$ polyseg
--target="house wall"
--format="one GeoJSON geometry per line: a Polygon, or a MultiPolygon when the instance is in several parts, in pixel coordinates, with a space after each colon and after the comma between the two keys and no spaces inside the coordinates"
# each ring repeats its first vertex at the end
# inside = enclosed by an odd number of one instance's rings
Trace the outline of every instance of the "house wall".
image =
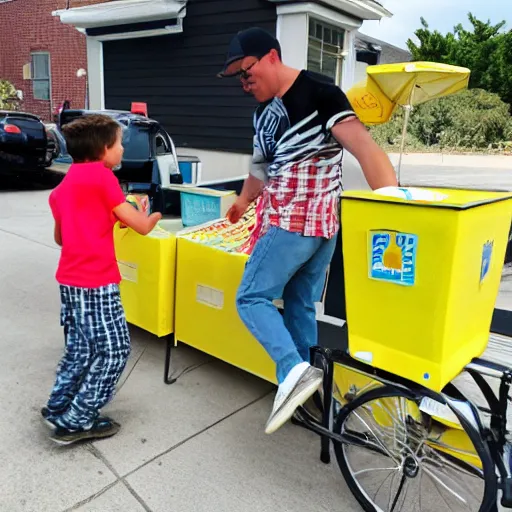
{"type": "Polygon", "coordinates": [[[256,104],[253,98],[244,94],[237,79],[219,79],[216,75],[222,68],[230,40],[237,31],[252,26],[260,26],[275,34],[277,17],[275,6],[266,0],[196,0],[187,4],[187,14],[184,20],[183,33],[164,36],[103,42],[104,86],[104,103],[106,108],[128,109],[131,101],[142,101],[148,104],[149,115],[161,122],[171,135],[176,145],[182,149],[190,148],[238,153],[249,153],[252,146],[252,117],[256,104]]]}
{"type": "Polygon", "coordinates": [[[0,78],[10,81],[16,89],[23,91],[23,100],[20,105],[21,109],[38,115],[47,121],[51,119],[53,112],[64,99],[69,99],[73,107],[83,108],[85,99],[86,83],[85,78],[76,78],[76,71],[80,68],[86,68],[86,46],[85,37],[72,27],[61,24],[59,18],[52,16],[51,12],[66,4],[65,0],[42,0],[34,1],[13,0],[0,3],[0,78]],[[50,53],[51,101],[34,100],[31,80],[23,80],[23,65],[31,62],[31,52],[46,51],[50,53]]]}

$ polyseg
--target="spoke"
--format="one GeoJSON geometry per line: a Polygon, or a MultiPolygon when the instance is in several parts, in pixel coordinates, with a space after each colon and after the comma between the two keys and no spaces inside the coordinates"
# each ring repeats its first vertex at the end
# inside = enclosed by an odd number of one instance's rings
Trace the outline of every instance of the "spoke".
{"type": "Polygon", "coordinates": [[[374,496],[374,502],[376,503],[377,501],[377,497],[379,493],[383,486],[389,478],[393,479],[395,474],[396,473],[390,473],[383,481],[377,489],[377,490],[374,496]]]}
{"type": "MultiPolygon", "coordinates": [[[[477,499],[479,498],[475,495],[471,486],[464,486],[457,480],[456,480],[449,474],[445,471],[444,467],[440,467],[438,473],[446,480],[450,480],[453,485],[458,488],[462,491],[468,492],[473,498],[477,499]]],[[[434,474],[434,468],[428,470],[432,472],[434,474]]],[[[427,469],[424,465],[423,469],[425,470],[427,469]]],[[[475,478],[472,474],[473,478],[475,478]]]]}
{"type": "Polygon", "coordinates": [[[423,467],[423,471],[428,475],[435,481],[437,482],[450,493],[455,497],[461,501],[462,503],[467,504],[466,500],[463,498],[457,493],[451,489],[438,477],[431,470],[426,468],[427,467],[423,467]]]}
{"type": "Polygon", "coordinates": [[[398,463],[398,462],[393,455],[389,450],[380,440],[375,434],[371,427],[356,413],[354,412],[355,415],[360,421],[372,434],[376,441],[381,447],[389,456],[393,460],[398,463]]]}
{"type": "Polygon", "coordinates": [[[371,468],[358,471],[354,473],[353,472],[354,476],[357,476],[361,474],[374,472],[381,471],[395,471],[400,469],[399,465],[398,467],[382,468],[371,468]]]}
{"type": "Polygon", "coordinates": [[[449,503],[448,503],[443,495],[440,491],[438,486],[435,481],[434,484],[434,486],[436,489],[440,497],[452,512],[454,512],[452,508],[449,503]]]}
{"type": "Polygon", "coordinates": [[[393,512],[400,496],[400,494],[403,488],[407,478],[405,474],[402,474],[402,476],[397,493],[393,502],[393,504],[390,510],[390,512],[393,512]]]}
{"type": "Polygon", "coordinates": [[[477,474],[471,472],[452,461],[447,458],[440,458],[436,460],[432,459],[428,456],[421,457],[418,461],[434,464],[440,467],[448,466],[455,471],[457,471],[462,474],[469,476],[475,479],[484,479],[484,475],[481,469],[471,465],[469,463],[465,463],[474,470],[477,474]]]}

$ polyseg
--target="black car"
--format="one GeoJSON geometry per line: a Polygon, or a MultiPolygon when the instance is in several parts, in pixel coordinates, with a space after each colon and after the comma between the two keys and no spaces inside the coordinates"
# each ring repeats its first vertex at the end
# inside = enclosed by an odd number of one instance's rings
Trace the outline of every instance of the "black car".
{"type": "Polygon", "coordinates": [[[55,155],[55,139],[47,130],[41,119],[36,115],[20,112],[0,110],[0,169],[6,171],[20,168],[33,169],[49,167],[55,155]]]}
{"type": "Polygon", "coordinates": [[[178,192],[169,190],[169,185],[183,183],[176,152],[172,139],[162,126],[157,121],[140,114],[126,111],[100,110],[64,110],[60,115],[58,126],[48,127],[56,140],[58,153],[55,159],[55,163],[64,164],[71,164],[71,159],[66,149],[65,140],[61,132],[62,127],[68,123],[80,117],[95,114],[107,115],[117,121],[123,129],[123,141],[124,153],[121,165],[113,170],[125,192],[141,192],[146,193],[150,196],[153,211],[159,211],[163,213],[180,215],[180,197],[178,192]]]}

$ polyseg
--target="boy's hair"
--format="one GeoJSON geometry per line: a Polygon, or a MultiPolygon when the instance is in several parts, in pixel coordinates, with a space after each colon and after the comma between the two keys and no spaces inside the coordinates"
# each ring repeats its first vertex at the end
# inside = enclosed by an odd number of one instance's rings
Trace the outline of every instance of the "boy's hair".
{"type": "Polygon", "coordinates": [[[111,148],[116,142],[121,126],[118,122],[106,115],[95,114],[93,115],[85,115],[63,126],[62,130],[66,143],[68,152],[74,162],[79,163],[90,161],[98,161],[102,159],[106,147],[111,148]]]}

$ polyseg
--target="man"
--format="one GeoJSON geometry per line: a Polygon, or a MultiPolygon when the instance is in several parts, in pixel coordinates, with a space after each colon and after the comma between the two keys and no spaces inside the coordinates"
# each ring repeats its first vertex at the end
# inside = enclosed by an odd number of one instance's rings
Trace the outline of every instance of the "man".
{"type": "Polygon", "coordinates": [[[337,87],[309,72],[288,67],[282,62],[280,45],[275,37],[258,27],[239,32],[231,41],[224,69],[218,76],[240,78],[244,90],[253,95],[260,104],[254,115],[254,150],[252,167],[239,197],[228,213],[228,217],[233,224],[240,219],[252,201],[262,195],[263,207],[263,228],[246,267],[237,298],[237,309],[243,322],[276,363],[278,388],[273,408],[265,429],[266,434],[273,433],[290,419],[297,407],[304,404],[322,386],[323,372],[309,364],[309,348],[317,344],[316,303],[320,300],[330,262],[335,248],[339,222],[342,153],[344,147],[357,158],[372,189],[397,185],[396,175],[389,159],[357,118],[345,94],[337,87]],[[272,301],[284,299],[284,316],[280,315],[272,301]]]}

